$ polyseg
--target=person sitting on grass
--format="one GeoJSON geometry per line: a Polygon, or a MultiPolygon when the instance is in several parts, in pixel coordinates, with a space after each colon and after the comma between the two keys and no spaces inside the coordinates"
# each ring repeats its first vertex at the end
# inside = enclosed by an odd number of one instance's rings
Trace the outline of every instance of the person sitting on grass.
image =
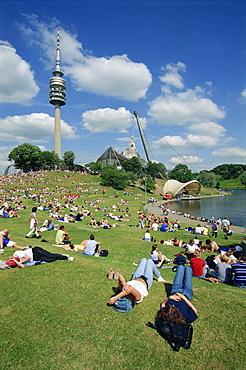
{"type": "Polygon", "coordinates": [[[79,244],[77,244],[74,246],[74,250],[76,251],[80,251],[85,252],[81,254],[90,255],[99,256],[100,252],[100,247],[101,243],[95,240],[95,238],[93,234],[91,235],[89,240],[85,240],[79,244]]]}
{"type": "Polygon", "coordinates": [[[242,254],[239,258],[239,262],[235,263],[231,265],[231,272],[234,277],[233,282],[233,286],[241,288],[246,289],[246,254],[242,254]]]}
{"type": "Polygon", "coordinates": [[[196,250],[198,251],[200,250],[198,246],[195,244],[194,239],[191,239],[186,245],[186,254],[189,260],[190,260],[190,259],[195,257],[195,254],[194,254],[196,250]]]}
{"type": "Polygon", "coordinates": [[[219,251],[219,247],[217,243],[214,241],[212,241],[209,239],[206,240],[206,245],[210,247],[209,251],[213,253],[216,251],[219,251]]]}
{"type": "Polygon", "coordinates": [[[161,267],[163,263],[167,262],[168,263],[172,263],[172,260],[169,259],[164,255],[160,252],[158,250],[158,245],[156,244],[154,244],[150,253],[150,259],[153,261],[157,268],[159,268],[161,267]]]}
{"type": "Polygon", "coordinates": [[[148,295],[148,291],[151,287],[153,282],[153,273],[157,278],[159,282],[163,283],[165,282],[153,261],[149,259],[143,258],[140,262],[130,281],[126,282],[124,278],[120,273],[118,281],[118,286],[115,291],[116,295],[110,298],[107,304],[113,307],[116,311],[124,313],[129,312],[133,308],[135,304],[141,303],[146,296],[148,295]]]}
{"type": "Polygon", "coordinates": [[[224,255],[221,256],[220,261],[222,261],[217,263],[215,269],[214,267],[214,271],[210,271],[210,275],[215,278],[219,279],[221,283],[230,284],[231,280],[231,265],[228,264],[229,258],[228,256],[224,254],[224,255]]]}
{"type": "Polygon", "coordinates": [[[147,229],[144,235],[144,239],[142,240],[147,241],[153,242],[156,240],[152,237],[151,236],[150,231],[151,230],[147,229]]]}
{"type": "Polygon", "coordinates": [[[208,266],[204,260],[200,258],[201,256],[201,255],[200,251],[195,251],[194,254],[195,257],[190,259],[189,262],[192,269],[192,273],[194,277],[201,278],[205,278],[206,276],[208,266]]]}

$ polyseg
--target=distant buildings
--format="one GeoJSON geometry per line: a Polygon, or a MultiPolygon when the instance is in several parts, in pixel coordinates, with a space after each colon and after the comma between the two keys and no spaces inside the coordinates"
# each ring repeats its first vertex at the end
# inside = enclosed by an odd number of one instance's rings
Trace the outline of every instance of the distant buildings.
{"type": "Polygon", "coordinates": [[[134,142],[134,137],[132,136],[124,151],[121,153],[117,153],[113,147],[109,146],[105,151],[96,161],[102,163],[102,166],[111,165],[118,167],[122,166],[122,163],[127,160],[132,158],[133,157],[137,157],[143,166],[147,166],[147,162],[142,158],[141,157],[137,151],[136,146],[134,142]]]}

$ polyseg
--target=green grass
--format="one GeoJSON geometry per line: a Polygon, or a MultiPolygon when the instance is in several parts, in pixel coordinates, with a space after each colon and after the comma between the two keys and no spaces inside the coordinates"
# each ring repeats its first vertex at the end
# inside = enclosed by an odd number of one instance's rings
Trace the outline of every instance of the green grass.
{"type": "MultiPolygon", "coordinates": [[[[156,332],[145,325],[148,321],[153,321],[160,303],[168,295],[174,275],[171,269],[162,269],[162,275],[167,281],[166,285],[154,282],[148,297],[128,314],[118,313],[105,304],[113,293],[112,289],[117,282],[107,280],[106,275],[109,268],[119,269],[128,280],[135,268],[132,262],[137,262],[143,257],[149,258],[151,243],[142,241],[144,231],[127,225],[137,225],[137,209],[142,208],[143,192],[136,188],[128,189],[133,196],[124,195],[122,191],[116,191],[107,187],[106,195],[102,195],[102,187],[96,184],[79,185],[79,183],[99,182],[98,178],[74,174],[68,179],[64,178],[62,173],[58,174],[62,182],[54,181],[57,173],[51,172],[39,176],[32,186],[33,188],[48,187],[53,190],[57,184],[75,192],[74,186],[91,189],[75,203],[105,198],[99,206],[110,206],[117,203],[122,198],[126,199],[132,216],[124,225],[111,230],[91,229],[97,240],[101,241],[103,249],[109,249],[108,258],[98,258],[80,255],[76,252],[68,252],[75,257],[74,262],[60,261],[39,266],[1,271],[1,323],[0,342],[1,356],[0,369],[89,369],[145,369],[174,369],[195,370],[232,369],[243,370],[245,366],[245,320],[246,298],[244,290],[220,284],[214,284],[194,278],[194,297],[193,302],[198,309],[198,319],[194,324],[194,335],[191,350],[182,349],[177,353],[172,351],[168,345],[156,332]],[[118,198],[111,197],[118,194],[118,198]],[[100,190],[94,191],[97,186],[100,190]]],[[[53,246],[55,235],[54,231],[42,233],[42,237],[51,241],[51,245],[32,239],[28,240],[23,237],[28,231],[27,219],[35,202],[30,200],[23,200],[23,204],[29,205],[28,209],[19,211],[21,218],[1,219],[1,229],[8,228],[13,235],[13,240],[24,246],[30,241],[33,246],[39,245],[53,252],[62,253],[62,249],[53,246]]],[[[87,238],[91,232],[78,227],[91,228],[87,225],[90,219],[86,219],[81,222],[65,225],[75,244],[87,238]]],[[[175,247],[166,246],[160,249],[171,259],[180,249],[175,247]]],[[[188,242],[190,236],[183,228],[175,234],[188,242]]],[[[242,236],[234,234],[228,242],[242,243],[242,236]]],[[[173,237],[171,233],[163,234],[155,233],[157,240],[173,237]]],[[[220,246],[229,246],[223,238],[220,231],[217,241],[220,246]]],[[[47,211],[38,211],[38,218],[42,221],[47,218],[47,211]]],[[[1,258],[6,260],[13,252],[10,247],[1,258]]],[[[104,212],[93,212],[96,218],[101,220],[104,212]]],[[[58,198],[61,193],[47,196],[51,198],[58,198]]],[[[13,184],[6,186],[9,190],[15,188],[13,184]]],[[[83,205],[92,211],[96,209],[91,207],[83,205]]],[[[204,252],[203,259],[208,254],[204,252]]]]}
{"type": "Polygon", "coordinates": [[[233,189],[245,189],[245,187],[241,182],[241,176],[238,176],[238,177],[234,179],[222,180],[221,181],[220,176],[217,176],[217,181],[219,181],[220,187],[222,189],[230,190],[233,189]]]}

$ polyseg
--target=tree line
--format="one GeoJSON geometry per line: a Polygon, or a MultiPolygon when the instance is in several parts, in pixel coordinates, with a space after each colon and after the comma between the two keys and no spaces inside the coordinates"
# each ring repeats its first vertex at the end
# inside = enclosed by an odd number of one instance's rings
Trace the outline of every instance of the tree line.
{"type": "MultiPolygon", "coordinates": [[[[109,165],[102,167],[102,163],[98,162],[91,162],[88,166],[90,172],[101,175],[101,181],[103,186],[111,186],[116,189],[125,189],[129,184],[134,183],[138,180],[148,191],[155,190],[155,179],[159,178],[166,179],[173,179],[183,183],[193,180],[197,180],[201,183],[203,187],[212,188],[219,188],[218,174],[221,180],[237,178],[239,175],[242,184],[246,187],[246,165],[238,164],[226,164],[220,165],[209,171],[203,170],[198,173],[192,173],[188,166],[181,163],[175,166],[172,170],[168,172],[165,165],[161,163],[152,162],[148,162],[147,166],[143,166],[137,157],[133,157],[123,162],[121,170],[109,165]]],[[[75,167],[75,156],[73,151],[66,151],[61,160],[54,151],[41,151],[39,147],[33,145],[28,143],[25,143],[18,146],[11,151],[8,156],[8,160],[13,160],[15,168],[23,171],[23,172],[43,170],[66,169],[73,171],[75,167]]]]}
{"type": "Polygon", "coordinates": [[[74,164],[75,156],[73,151],[68,151],[64,152],[63,159],[60,159],[58,155],[53,151],[43,151],[38,147],[29,143],[25,143],[18,146],[11,151],[8,156],[8,160],[14,160],[14,167],[24,172],[43,170],[53,170],[57,168],[63,169],[74,170],[74,164]]]}

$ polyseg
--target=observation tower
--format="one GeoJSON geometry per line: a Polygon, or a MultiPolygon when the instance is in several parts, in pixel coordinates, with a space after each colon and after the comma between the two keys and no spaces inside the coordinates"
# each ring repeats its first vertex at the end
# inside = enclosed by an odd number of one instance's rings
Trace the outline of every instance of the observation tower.
{"type": "Polygon", "coordinates": [[[60,107],[66,104],[66,81],[61,77],[65,74],[61,71],[60,64],[60,41],[59,28],[58,30],[57,36],[56,59],[56,69],[52,73],[54,77],[50,78],[50,83],[49,100],[50,104],[55,105],[55,115],[54,138],[54,150],[58,155],[61,159],[61,136],[60,113],[60,107]]]}

